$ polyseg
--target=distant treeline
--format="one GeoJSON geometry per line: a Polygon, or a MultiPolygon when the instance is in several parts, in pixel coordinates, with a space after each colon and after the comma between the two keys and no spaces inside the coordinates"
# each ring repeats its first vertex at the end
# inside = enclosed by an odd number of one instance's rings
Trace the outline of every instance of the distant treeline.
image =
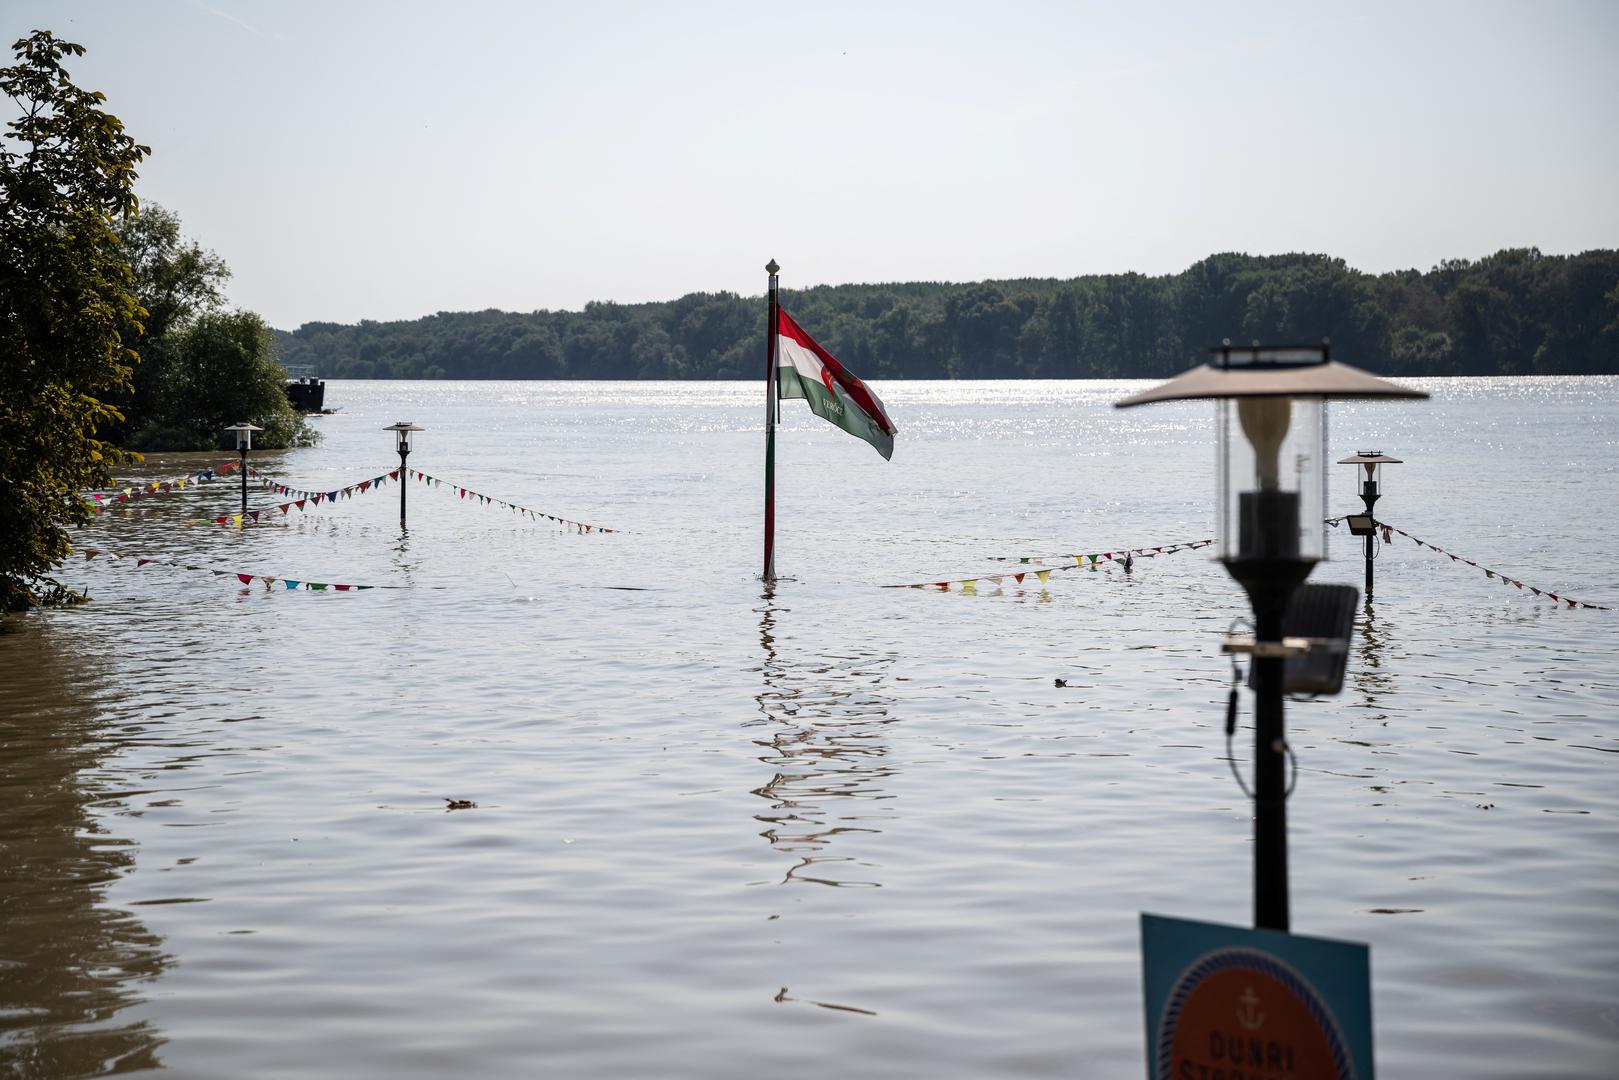
{"type": "MultiPolygon", "coordinates": [[[[1478,261],[1450,260],[1425,273],[1413,269],[1370,276],[1324,255],[1214,255],[1173,276],[1099,275],[1070,279],[1022,279],[966,284],[922,283],[827,286],[783,291],[783,303],[802,325],[856,373],[870,379],[1159,377],[1179,372],[1222,340],[1303,343],[1331,337],[1334,356],[1387,375],[1619,374],[1619,250],[1594,250],[1572,256],[1546,256],[1537,249],[1510,249],[1478,261]]],[[[672,301],[640,304],[590,303],[581,311],[441,313],[409,322],[307,323],[294,332],[278,332],[283,361],[336,378],[589,379],[735,379],[762,376],[765,314],[762,298],[699,292],[672,301]]]]}

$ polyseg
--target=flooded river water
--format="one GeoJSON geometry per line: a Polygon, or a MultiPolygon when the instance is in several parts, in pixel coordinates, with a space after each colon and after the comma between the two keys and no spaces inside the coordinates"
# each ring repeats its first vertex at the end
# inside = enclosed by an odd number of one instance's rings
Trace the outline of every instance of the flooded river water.
{"type": "MultiPolygon", "coordinates": [[[[405,531],[394,484],[231,529],[202,522],[236,508],[236,480],[217,480],[102,514],[62,577],[94,597],[86,607],[10,620],[1,639],[0,1074],[57,1078],[154,1069],[176,1077],[1029,1078],[1140,1076],[1144,1067],[1138,912],[1245,923],[1249,917],[1250,814],[1229,772],[1221,724],[1230,671],[1217,642],[1246,603],[1207,549],[1074,569],[1073,554],[1169,546],[1213,535],[1213,409],[1185,404],[1116,413],[1108,403],[1145,383],[910,383],[879,386],[900,431],[892,463],[789,401],[780,445],[778,587],[759,584],[762,390],[753,384],[421,383],[329,383],[320,447],[253,456],[262,473],[301,490],[336,490],[398,467],[387,423],[423,424],[410,465],[447,482],[411,485],[405,531]],[[459,493],[459,488],[616,531],[582,533],[459,493]],[[974,577],[975,589],[882,589],[882,585],[974,577]],[[288,591],[283,579],[376,587],[288,591]]],[[[1343,694],[1288,705],[1301,776],[1290,805],[1294,930],[1371,944],[1378,1068],[1383,1076],[1600,1077],[1619,1061],[1619,613],[1548,602],[1526,587],[1619,607],[1619,379],[1424,380],[1428,403],[1331,407],[1331,457],[1377,447],[1406,461],[1385,470],[1381,519],[1526,585],[1523,589],[1397,536],[1380,551],[1376,603],[1359,619],[1343,694]]],[[[1314,580],[1361,583],[1359,547],[1340,530],[1314,580]]],[[[167,479],[228,455],[157,455],[127,475],[167,479]]],[[[1357,510],[1349,466],[1332,476],[1331,512],[1357,510]]],[[[255,509],[288,499],[253,485],[255,509]]]]}

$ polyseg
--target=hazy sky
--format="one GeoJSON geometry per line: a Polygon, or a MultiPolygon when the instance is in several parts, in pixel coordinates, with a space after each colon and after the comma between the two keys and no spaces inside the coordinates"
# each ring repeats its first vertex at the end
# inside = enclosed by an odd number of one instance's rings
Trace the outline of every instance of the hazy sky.
{"type": "Polygon", "coordinates": [[[7,0],[0,12],[6,42],[43,27],[90,50],[71,69],[151,150],[139,191],[181,215],[186,230],[232,266],[231,300],[288,329],[305,321],[410,318],[440,310],[578,308],[588,301],[667,299],[692,291],[762,292],[769,257],[782,263],[784,289],[820,283],[1176,272],[1213,251],[1325,251],[1374,272],[1533,244],[1557,254],[1619,245],[1619,1],[1097,4],[1087,3],[565,3],[41,2],[7,0]]]}

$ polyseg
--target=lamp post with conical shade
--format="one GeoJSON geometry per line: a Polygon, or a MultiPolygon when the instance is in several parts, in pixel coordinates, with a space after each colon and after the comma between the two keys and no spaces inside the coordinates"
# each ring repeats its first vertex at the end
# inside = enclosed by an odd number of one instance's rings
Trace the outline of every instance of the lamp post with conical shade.
{"type": "Polygon", "coordinates": [[[1283,618],[1296,591],[1325,554],[1325,404],[1328,400],[1417,399],[1428,397],[1330,358],[1329,345],[1232,347],[1228,341],[1212,351],[1216,359],[1158,386],[1114,403],[1121,408],[1157,402],[1210,399],[1216,401],[1219,468],[1217,519],[1220,560],[1248,594],[1253,610],[1252,677],[1255,735],[1254,791],[1254,922],[1257,927],[1286,931],[1290,923],[1285,802],[1284,661],[1290,650],[1283,640],[1283,618]]]}
{"type": "Polygon", "coordinates": [[[1365,450],[1341,459],[1338,463],[1358,466],[1364,471],[1358,493],[1362,499],[1365,511],[1364,515],[1348,515],[1348,522],[1352,535],[1362,537],[1365,566],[1365,600],[1369,605],[1373,598],[1376,519],[1374,507],[1380,496],[1381,465],[1391,463],[1402,463],[1400,459],[1390,457],[1377,450],[1365,450]]]}
{"type": "Polygon", "coordinates": [[[226,432],[234,434],[239,455],[240,488],[241,492],[241,511],[244,516],[247,512],[247,475],[248,471],[247,460],[251,445],[252,432],[264,430],[252,424],[243,422],[224,428],[226,432]]]}
{"type": "Polygon", "coordinates": [[[411,441],[411,433],[427,430],[410,422],[400,421],[383,429],[396,432],[397,442],[396,448],[401,462],[399,477],[400,487],[400,517],[402,529],[406,526],[406,494],[408,490],[408,473],[407,460],[412,448],[411,441]]]}

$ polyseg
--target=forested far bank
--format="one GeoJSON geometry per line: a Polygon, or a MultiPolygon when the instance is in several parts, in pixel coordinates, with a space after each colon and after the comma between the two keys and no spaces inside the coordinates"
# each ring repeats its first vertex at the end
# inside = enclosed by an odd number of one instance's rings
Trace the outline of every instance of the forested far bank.
{"type": "MultiPolygon", "coordinates": [[[[1334,355],[1381,373],[1402,376],[1619,373],[1619,251],[1603,249],[1570,256],[1543,255],[1538,249],[1508,249],[1477,261],[1449,260],[1430,270],[1365,274],[1328,255],[1214,255],[1175,275],[1096,275],[1070,279],[1018,279],[967,284],[919,283],[825,286],[783,291],[783,306],[854,371],[871,379],[1162,377],[1181,371],[1221,339],[1290,343],[1332,338],[1334,355]]],[[[696,292],[671,301],[636,304],[593,302],[580,311],[441,313],[412,321],[305,324],[294,332],[277,331],[284,361],[332,378],[601,379],[749,379],[761,373],[765,314],[761,297],[696,292]]]]}

